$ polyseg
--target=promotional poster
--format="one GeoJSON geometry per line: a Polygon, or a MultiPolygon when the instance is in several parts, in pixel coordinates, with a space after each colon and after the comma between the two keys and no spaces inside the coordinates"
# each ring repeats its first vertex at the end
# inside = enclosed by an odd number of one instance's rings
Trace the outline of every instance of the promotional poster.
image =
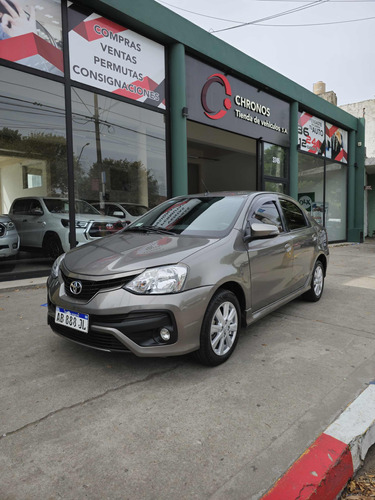
{"type": "Polygon", "coordinates": [[[3,0],[0,4],[0,58],[43,71],[62,76],[63,72],[61,10],[61,4],[59,0],[16,0],[3,0]]]}
{"type": "Polygon", "coordinates": [[[327,159],[347,163],[348,149],[348,132],[334,125],[328,123],[306,112],[299,112],[298,134],[299,148],[302,151],[317,155],[326,156],[327,159]]]}
{"type": "Polygon", "coordinates": [[[348,150],[348,132],[326,122],[326,157],[333,160],[342,162],[347,164],[348,150]]]}
{"type": "Polygon", "coordinates": [[[71,4],[69,8],[69,37],[70,59],[70,75],[73,80],[140,102],[163,109],[166,107],[165,96],[165,58],[163,46],[140,35],[93,12],[89,12],[71,4]]]}
{"type": "Polygon", "coordinates": [[[324,121],[306,112],[299,113],[298,132],[299,150],[318,155],[324,155],[325,137],[324,121]]]}

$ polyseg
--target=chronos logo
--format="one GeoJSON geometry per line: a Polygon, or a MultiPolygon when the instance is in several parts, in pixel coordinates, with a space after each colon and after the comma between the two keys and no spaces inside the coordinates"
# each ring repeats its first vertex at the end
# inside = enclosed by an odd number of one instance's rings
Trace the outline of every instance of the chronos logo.
{"type": "Polygon", "coordinates": [[[219,73],[215,73],[210,76],[207,80],[202,89],[201,96],[201,100],[205,115],[210,119],[217,120],[223,117],[232,106],[231,100],[227,97],[224,98],[222,105],[224,109],[220,106],[222,108],[218,111],[210,109],[207,102],[207,95],[210,88],[212,84],[216,83],[220,84],[223,88],[226,96],[232,96],[232,91],[229,82],[225,76],[219,73]]]}

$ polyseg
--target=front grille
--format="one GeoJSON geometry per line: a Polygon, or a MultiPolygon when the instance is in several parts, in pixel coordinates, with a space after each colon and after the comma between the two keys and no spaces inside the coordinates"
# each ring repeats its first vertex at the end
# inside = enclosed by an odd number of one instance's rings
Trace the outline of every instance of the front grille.
{"type": "Polygon", "coordinates": [[[6,231],[6,226],[4,224],[0,223],[0,237],[4,236],[4,235],[6,231]]]}
{"type": "Polygon", "coordinates": [[[119,278],[113,278],[99,281],[78,279],[74,277],[68,277],[62,271],[62,275],[65,287],[65,292],[68,296],[76,298],[76,299],[88,301],[94,297],[97,292],[104,290],[121,288],[132,280],[134,276],[123,277],[119,278]],[[71,283],[75,281],[79,281],[82,285],[82,290],[80,294],[76,295],[71,292],[70,287],[71,283]]]}
{"type": "Polygon", "coordinates": [[[86,333],[80,332],[56,323],[51,317],[50,324],[53,330],[64,337],[87,346],[99,349],[121,352],[129,352],[129,350],[114,336],[109,333],[98,332],[90,330],[86,333]]]}
{"type": "Polygon", "coordinates": [[[116,232],[120,230],[124,227],[121,222],[117,221],[113,223],[103,222],[93,222],[89,229],[88,233],[92,238],[101,237],[107,236],[116,232]]]}

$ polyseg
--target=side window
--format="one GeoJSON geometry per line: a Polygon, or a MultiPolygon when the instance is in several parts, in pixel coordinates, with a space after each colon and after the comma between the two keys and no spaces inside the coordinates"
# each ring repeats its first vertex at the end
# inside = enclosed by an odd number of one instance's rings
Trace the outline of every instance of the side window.
{"type": "Polygon", "coordinates": [[[30,204],[30,200],[28,199],[19,199],[14,202],[13,208],[12,210],[13,214],[15,214],[24,215],[28,213],[30,204]]]}
{"type": "Polygon", "coordinates": [[[114,205],[107,205],[106,203],[105,208],[105,215],[109,216],[113,216],[114,211],[116,211],[116,206],[114,205]]]}
{"type": "Polygon", "coordinates": [[[287,222],[288,227],[290,231],[303,228],[309,225],[302,211],[297,205],[290,201],[280,199],[280,203],[284,213],[285,218],[287,222]]]}
{"type": "Polygon", "coordinates": [[[30,204],[29,211],[30,214],[35,215],[43,215],[44,212],[40,203],[38,200],[32,200],[30,204]]]}
{"type": "Polygon", "coordinates": [[[250,223],[259,222],[266,224],[271,224],[277,226],[280,232],[283,231],[282,223],[280,215],[278,209],[273,201],[268,201],[259,206],[255,210],[251,211],[250,216],[250,223]]]}

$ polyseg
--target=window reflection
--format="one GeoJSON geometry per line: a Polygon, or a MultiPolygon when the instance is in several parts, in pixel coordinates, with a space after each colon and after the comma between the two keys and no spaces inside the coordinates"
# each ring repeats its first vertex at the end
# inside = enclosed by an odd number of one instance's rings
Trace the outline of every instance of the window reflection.
{"type": "Polygon", "coordinates": [[[326,189],[329,194],[329,198],[327,204],[327,215],[326,226],[329,240],[333,241],[346,240],[346,230],[347,220],[346,216],[347,198],[347,166],[342,164],[335,163],[331,163],[326,165],[326,189]]]}
{"type": "MultiPolygon", "coordinates": [[[[106,97],[73,88],[72,96],[75,180],[75,194],[77,198],[83,199],[93,204],[103,213],[108,213],[108,204],[116,203],[120,205],[133,204],[150,209],[165,200],[167,194],[166,177],[165,127],[163,114],[150,111],[106,97]]],[[[127,217],[120,214],[121,206],[115,212],[123,218],[127,217]]]]}
{"type": "MultiPolygon", "coordinates": [[[[22,200],[26,197],[35,199],[47,196],[68,196],[68,184],[65,131],[65,112],[64,89],[61,84],[8,68],[1,68],[0,114],[0,214],[9,214],[12,203],[17,199],[22,200]]],[[[50,259],[46,259],[42,250],[43,236],[43,224],[34,224],[33,229],[35,244],[32,252],[27,247],[23,235],[31,232],[25,230],[26,223],[13,221],[20,239],[21,246],[17,254],[7,257],[6,248],[1,250],[0,261],[0,279],[11,279],[9,272],[20,273],[31,271],[36,275],[41,270],[44,275],[51,265],[50,259]]],[[[0,247],[6,246],[5,242],[0,242],[0,247]]]]}

